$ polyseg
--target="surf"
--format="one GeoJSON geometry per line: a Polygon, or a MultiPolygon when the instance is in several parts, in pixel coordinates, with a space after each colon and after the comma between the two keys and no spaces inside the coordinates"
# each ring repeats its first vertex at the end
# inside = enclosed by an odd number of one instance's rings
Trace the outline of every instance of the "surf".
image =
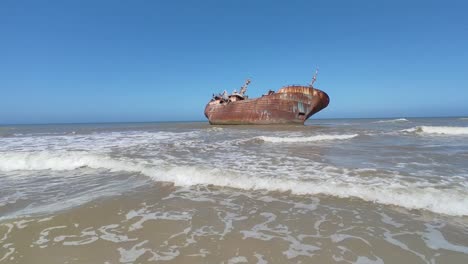
{"type": "Polygon", "coordinates": [[[404,122],[408,122],[409,120],[405,118],[400,118],[396,119],[386,120],[380,120],[372,123],[391,123],[404,122]]]}
{"type": "Polygon", "coordinates": [[[402,130],[402,132],[416,133],[423,134],[447,135],[468,135],[468,127],[443,126],[418,126],[411,128],[402,130]]]}
{"type": "Polygon", "coordinates": [[[326,141],[341,140],[345,140],[354,138],[358,136],[358,134],[346,134],[342,135],[319,135],[303,137],[283,137],[263,136],[259,136],[254,138],[256,139],[264,142],[279,143],[298,143],[307,142],[326,141]]]}
{"type": "MultiPolygon", "coordinates": [[[[52,170],[65,171],[79,170],[84,167],[95,169],[105,169],[113,172],[122,171],[138,173],[158,182],[170,182],[177,186],[211,185],[246,190],[261,190],[285,192],[289,192],[295,195],[326,195],[343,198],[357,198],[370,202],[375,202],[381,204],[398,206],[410,209],[426,210],[447,215],[464,216],[468,215],[468,194],[465,189],[455,188],[437,188],[424,182],[416,182],[396,181],[387,177],[378,177],[370,183],[359,176],[359,169],[342,169],[319,163],[314,164],[317,168],[316,172],[291,171],[286,175],[258,175],[254,172],[200,165],[178,165],[156,159],[148,160],[111,157],[105,154],[92,154],[84,152],[54,152],[45,151],[41,152],[19,153],[5,153],[0,158],[0,172],[52,170]],[[291,173],[299,173],[302,177],[290,177],[291,173]]],[[[376,170],[375,174],[383,173],[376,170]]]]}

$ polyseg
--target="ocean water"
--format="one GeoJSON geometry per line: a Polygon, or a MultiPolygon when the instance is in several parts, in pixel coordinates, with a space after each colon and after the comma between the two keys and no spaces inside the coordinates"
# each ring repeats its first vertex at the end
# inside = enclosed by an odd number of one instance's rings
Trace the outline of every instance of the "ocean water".
{"type": "Polygon", "coordinates": [[[303,126],[211,126],[204,122],[188,123],[69,124],[65,125],[30,125],[0,126],[0,263],[318,263],[468,263],[468,118],[400,118],[396,119],[366,119],[310,120],[303,126]]]}

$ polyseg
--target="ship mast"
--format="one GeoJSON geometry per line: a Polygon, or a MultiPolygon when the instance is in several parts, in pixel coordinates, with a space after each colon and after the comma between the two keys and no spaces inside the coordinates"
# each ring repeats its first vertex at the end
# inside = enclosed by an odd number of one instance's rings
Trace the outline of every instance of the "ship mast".
{"type": "Polygon", "coordinates": [[[243,96],[247,90],[247,87],[250,83],[251,82],[250,79],[247,79],[245,83],[241,88],[239,94],[243,96]]]}
{"type": "Polygon", "coordinates": [[[313,87],[313,85],[315,82],[317,78],[318,72],[318,68],[317,68],[313,76],[310,86],[313,87]]]}

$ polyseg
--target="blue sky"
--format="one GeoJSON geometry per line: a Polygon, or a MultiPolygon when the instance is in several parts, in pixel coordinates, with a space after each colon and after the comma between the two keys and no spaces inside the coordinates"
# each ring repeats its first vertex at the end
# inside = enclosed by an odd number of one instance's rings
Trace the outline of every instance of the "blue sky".
{"type": "Polygon", "coordinates": [[[248,76],[252,79],[248,94],[252,97],[260,95],[269,89],[276,90],[285,84],[308,84],[316,66],[320,68],[317,87],[327,92],[331,98],[330,106],[312,118],[439,116],[468,116],[468,5],[462,1],[192,1],[26,1],[4,0],[0,2],[0,123],[112,122],[133,121],[204,120],[203,110],[212,93],[239,88],[248,76]]]}

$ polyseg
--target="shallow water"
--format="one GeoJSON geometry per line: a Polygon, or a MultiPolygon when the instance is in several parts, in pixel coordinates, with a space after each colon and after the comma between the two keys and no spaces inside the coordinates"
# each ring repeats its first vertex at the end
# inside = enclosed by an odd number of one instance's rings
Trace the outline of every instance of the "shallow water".
{"type": "Polygon", "coordinates": [[[395,263],[468,263],[468,123],[466,118],[408,119],[368,119],[312,120],[304,126],[210,126],[205,123],[157,123],[0,126],[0,263],[139,263],[163,261],[178,263],[312,263],[395,263]]]}

